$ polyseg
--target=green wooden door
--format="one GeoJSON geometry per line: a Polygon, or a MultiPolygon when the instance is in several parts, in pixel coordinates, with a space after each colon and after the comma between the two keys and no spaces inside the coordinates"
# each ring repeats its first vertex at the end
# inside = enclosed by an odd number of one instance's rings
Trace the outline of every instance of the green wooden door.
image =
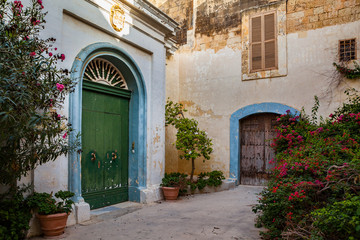
{"type": "Polygon", "coordinates": [[[129,105],[130,91],[116,88],[96,83],[84,81],[83,85],[82,106],[82,148],[81,169],[82,195],[89,204],[91,209],[103,207],[128,200],[128,154],[129,105]]]}

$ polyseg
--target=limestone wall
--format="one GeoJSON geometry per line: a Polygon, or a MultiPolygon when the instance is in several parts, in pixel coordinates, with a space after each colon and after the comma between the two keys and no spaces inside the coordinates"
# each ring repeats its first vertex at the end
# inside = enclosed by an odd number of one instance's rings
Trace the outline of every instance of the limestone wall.
{"type": "MultiPolygon", "coordinates": [[[[221,1],[209,0],[153,0],[152,2],[171,17],[180,23],[186,23],[186,32],[183,27],[179,42],[180,47],[173,57],[167,59],[166,95],[173,100],[183,102],[189,111],[185,114],[198,120],[201,127],[213,138],[214,150],[211,160],[204,163],[199,159],[196,163],[196,174],[202,171],[221,170],[229,177],[230,154],[230,115],[243,107],[253,104],[267,102],[281,103],[300,110],[303,106],[308,113],[313,105],[314,94],[320,97],[320,114],[326,116],[346,99],[342,91],[349,87],[360,89],[359,80],[346,80],[339,77],[331,63],[338,61],[338,40],[353,38],[357,38],[357,47],[359,47],[360,29],[360,0],[311,0],[267,1],[263,0],[251,1],[225,0],[221,1]],[[258,72],[249,75],[249,15],[273,10],[277,12],[277,40],[279,66],[278,70],[258,72]]],[[[166,133],[166,172],[177,171],[190,173],[190,162],[179,160],[175,147],[170,144],[175,141],[174,130],[169,127],[166,133]]]]}

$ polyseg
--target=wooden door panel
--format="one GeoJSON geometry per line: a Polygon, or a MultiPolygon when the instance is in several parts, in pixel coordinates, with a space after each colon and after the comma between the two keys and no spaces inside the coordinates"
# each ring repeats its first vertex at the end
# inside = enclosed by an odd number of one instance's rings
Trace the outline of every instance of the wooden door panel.
{"type": "Polygon", "coordinates": [[[88,130],[83,132],[82,137],[83,152],[82,163],[82,189],[83,193],[90,193],[96,191],[100,191],[104,189],[103,180],[104,175],[102,167],[103,167],[103,161],[102,146],[98,145],[104,141],[103,136],[98,133],[102,130],[98,127],[103,120],[103,114],[96,112],[90,111],[84,108],[83,113],[83,118],[93,119],[90,121],[84,121],[82,127],[88,130]],[[94,152],[96,159],[92,155],[94,152]]]}
{"type": "Polygon", "coordinates": [[[97,91],[92,88],[87,91],[86,87],[83,91],[82,135],[82,146],[83,150],[81,168],[82,193],[86,202],[90,204],[91,209],[98,208],[128,200],[128,148],[129,144],[128,140],[129,118],[129,99],[119,96],[106,94],[106,92],[97,91]],[[93,151],[96,151],[96,160],[91,160],[93,151]]]}
{"type": "Polygon", "coordinates": [[[275,135],[275,127],[277,115],[266,113],[264,114],[260,114],[252,115],[244,119],[240,123],[240,149],[241,153],[240,164],[240,184],[257,185],[264,185],[267,178],[267,170],[274,166],[268,162],[274,157],[274,153],[270,146],[271,140],[275,135]]]}

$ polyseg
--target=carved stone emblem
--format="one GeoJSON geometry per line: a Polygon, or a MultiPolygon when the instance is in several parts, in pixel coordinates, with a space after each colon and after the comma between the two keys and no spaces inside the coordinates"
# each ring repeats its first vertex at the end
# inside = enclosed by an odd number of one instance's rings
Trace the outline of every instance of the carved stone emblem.
{"type": "Polygon", "coordinates": [[[124,28],[125,20],[125,13],[123,9],[118,5],[113,5],[111,9],[110,18],[110,22],[112,26],[115,30],[119,32],[124,28]]]}

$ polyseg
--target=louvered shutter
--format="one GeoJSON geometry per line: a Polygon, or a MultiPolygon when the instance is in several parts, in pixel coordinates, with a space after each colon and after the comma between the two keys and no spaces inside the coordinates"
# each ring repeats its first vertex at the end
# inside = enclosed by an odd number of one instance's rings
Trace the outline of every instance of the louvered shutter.
{"type": "Polygon", "coordinates": [[[265,64],[264,68],[266,69],[271,68],[275,68],[276,66],[276,46],[275,25],[275,15],[273,12],[272,14],[268,14],[264,16],[264,23],[265,27],[264,31],[265,41],[264,46],[265,44],[265,49],[264,64],[265,64]]]}
{"type": "Polygon", "coordinates": [[[262,31],[261,16],[257,17],[255,17],[251,19],[251,69],[252,71],[261,70],[262,68],[262,31]]]}
{"type": "Polygon", "coordinates": [[[276,28],[275,26],[276,22],[275,17],[275,13],[267,14],[251,18],[251,35],[250,40],[251,62],[250,60],[251,67],[251,71],[258,71],[263,70],[272,69],[277,67],[276,44],[276,28]]]}

